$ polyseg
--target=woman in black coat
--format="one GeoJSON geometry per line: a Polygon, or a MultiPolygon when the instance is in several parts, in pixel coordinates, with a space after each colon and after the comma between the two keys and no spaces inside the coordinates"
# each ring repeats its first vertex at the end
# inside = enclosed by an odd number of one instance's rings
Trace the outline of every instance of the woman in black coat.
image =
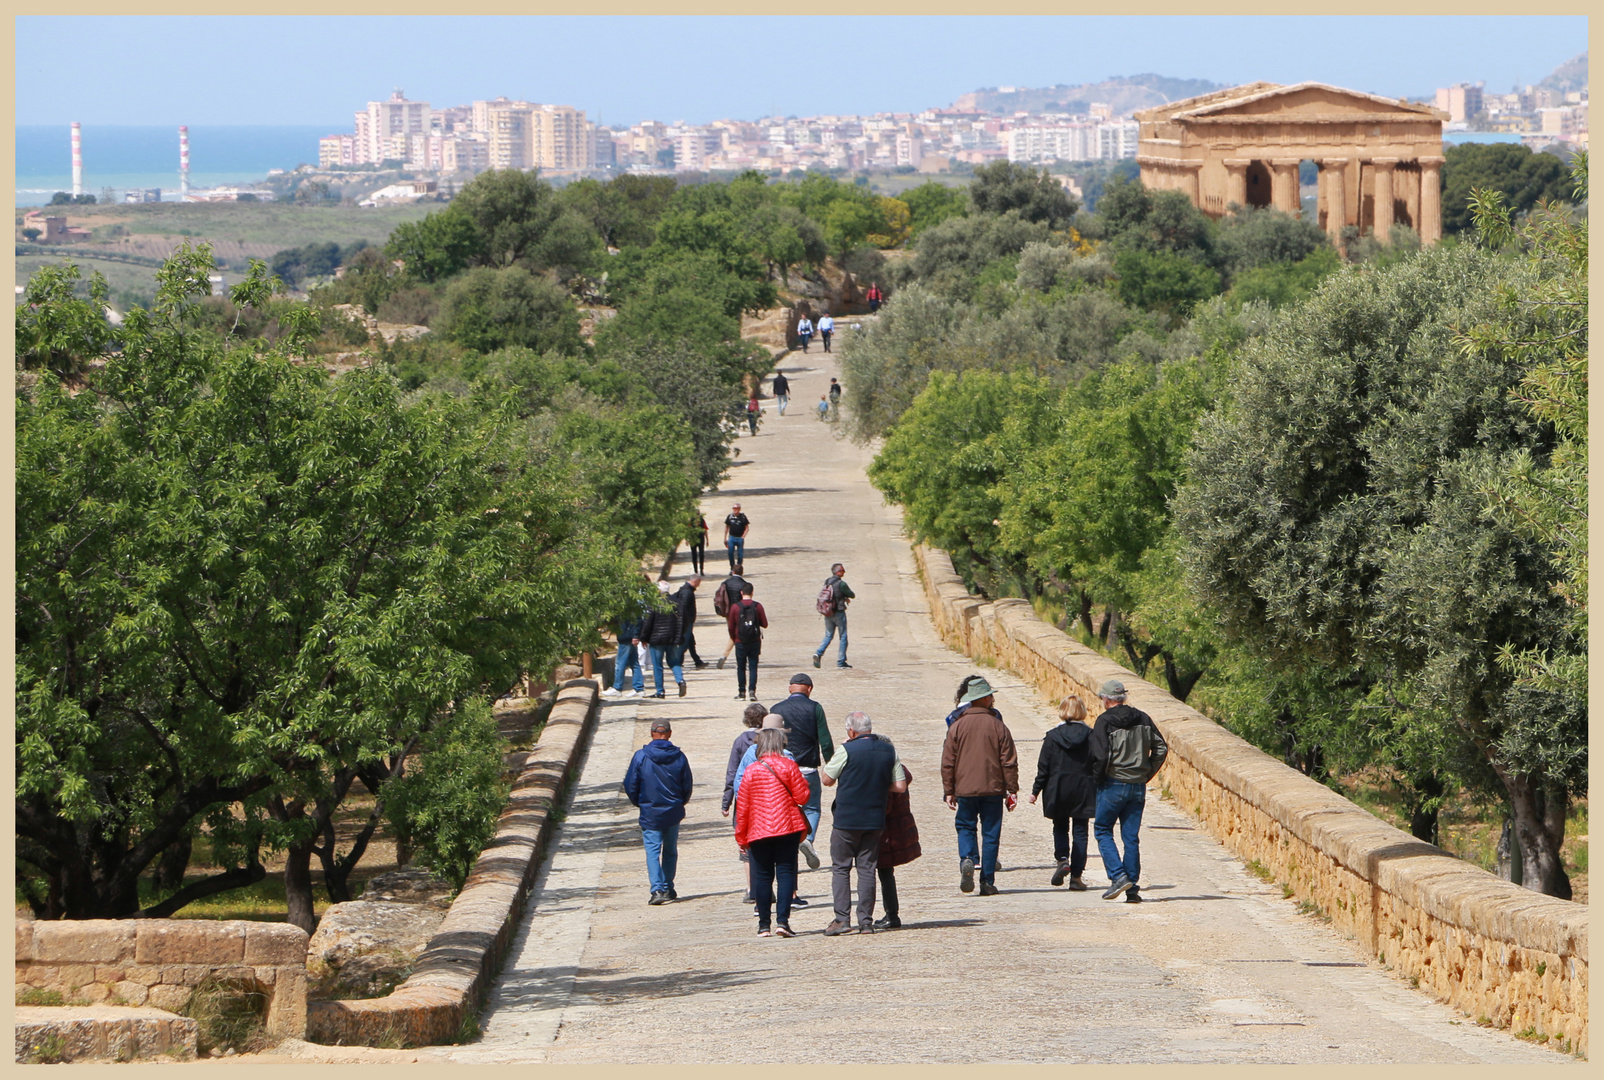
{"type": "Polygon", "coordinates": [[[1060,704],[1059,715],[1065,722],[1047,732],[1040,750],[1037,773],[1029,800],[1033,805],[1044,792],[1043,813],[1053,821],[1054,857],[1057,865],[1050,883],[1055,886],[1062,885],[1068,875],[1071,890],[1083,891],[1087,888],[1081,876],[1087,862],[1089,822],[1096,812],[1096,782],[1090,767],[1089,741],[1092,729],[1086,722],[1087,710],[1078,698],[1070,696],[1060,704]],[[1073,849],[1070,844],[1070,823],[1073,827],[1073,849]]]}
{"type": "MultiPolygon", "coordinates": [[[[681,697],[686,696],[681,643],[683,636],[683,625],[678,611],[672,607],[667,611],[650,610],[641,625],[640,640],[649,647],[653,669],[655,698],[665,698],[663,668],[666,656],[681,697]]],[[[659,582],[659,588],[667,599],[669,589],[668,582],[659,582]]]]}

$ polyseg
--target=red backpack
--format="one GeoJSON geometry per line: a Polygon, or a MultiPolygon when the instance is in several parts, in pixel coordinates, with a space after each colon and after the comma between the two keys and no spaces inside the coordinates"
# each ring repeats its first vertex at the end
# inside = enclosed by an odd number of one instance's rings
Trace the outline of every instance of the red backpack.
{"type": "Polygon", "coordinates": [[[816,609],[821,615],[828,616],[836,614],[836,605],[834,589],[834,577],[824,583],[816,600],[816,609]]]}

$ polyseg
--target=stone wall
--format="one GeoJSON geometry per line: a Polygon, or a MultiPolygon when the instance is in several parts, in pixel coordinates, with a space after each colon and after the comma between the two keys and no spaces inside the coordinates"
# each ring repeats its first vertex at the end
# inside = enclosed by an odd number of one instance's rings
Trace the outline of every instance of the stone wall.
{"type": "Polygon", "coordinates": [[[1054,700],[1073,693],[1097,713],[1096,690],[1105,678],[1120,678],[1129,690],[1129,703],[1152,716],[1171,747],[1167,763],[1154,782],[1242,860],[1257,862],[1298,899],[1317,905],[1337,929],[1360,941],[1395,974],[1469,1015],[1521,1033],[1534,1032],[1557,1047],[1587,1052],[1587,907],[1524,890],[1392,827],[1327,788],[1271,757],[1118,664],[1041,621],[1024,600],[983,601],[970,595],[945,552],[921,546],[914,548],[936,627],[948,644],[972,656],[1013,670],[1054,700]]]}
{"type": "Polygon", "coordinates": [[[68,1000],[83,999],[97,1005],[149,1006],[176,1013],[185,1007],[195,987],[214,977],[252,987],[268,997],[267,1032],[276,1038],[303,1037],[307,1017],[305,964],[308,934],[285,923],[159,919],[37,921],[20,918],[16,924],[15,985],[59,992],[68,1000]]]}
{"type": "Polygon", "coordinates": [[[307,1013],[307,1038],[318,1043],[345,1045],[435,1045],[457,1041],[480,1006],[517,929],[552,829],[551,812],[558,807],[595,724],[598,700],[596,682],[577,679],[561,687],[537,746],[527,754],[492,842],[485,849],[433,938],[415,964],[412,975],[384,999],[313,1002],[307,1013]]]}

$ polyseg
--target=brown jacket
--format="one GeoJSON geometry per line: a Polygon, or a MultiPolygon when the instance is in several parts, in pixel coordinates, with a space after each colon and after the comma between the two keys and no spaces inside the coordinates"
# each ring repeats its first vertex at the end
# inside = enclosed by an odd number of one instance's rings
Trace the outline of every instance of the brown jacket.
{"type": "Polygon", "coordinates": [[[999,795],[1018,792],[1018,760],[1014,742],[1008,729],[989,709],[971,705],[948,728],[942,756],[941,770],[944,797],[955,796],[961,797],[999,795]]]}

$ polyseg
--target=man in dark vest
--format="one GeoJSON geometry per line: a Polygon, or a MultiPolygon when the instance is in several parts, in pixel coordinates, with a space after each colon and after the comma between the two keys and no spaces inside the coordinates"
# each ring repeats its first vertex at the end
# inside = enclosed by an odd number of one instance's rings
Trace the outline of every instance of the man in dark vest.
{"type": "Polygon", "coordinates": [[[872,933],[876,891],[877,855],[886,822],[886,807],[889,793],[907,791],[907,775],[892,743],[873,734],[871,717],[861,711],[848,714],[845,742],[822,769],[822,784],[838,788],[832,805],[833,825],[830,851],[832,860],[834,920],[823,932],[832,937],[851,930],[851,874],[856,865],[858,892],[857,919],[858,933],[872,933]]]}
{"type": "Polygon", "coordinates": [[[820,817],[821,801],[820,766],[834,757],[835,749],[822,706],[811,700],[813,685],[811,677],[804,673],[796,673],[789,685],[790,696],[773,706],[773,712],[785,717],[788,727],[788,749],[809,785],[810,793],[808,803],[801,807],[809,833],[798,848],[811,869],[819,869],[820,861],[813,843],[820,817]]]}

